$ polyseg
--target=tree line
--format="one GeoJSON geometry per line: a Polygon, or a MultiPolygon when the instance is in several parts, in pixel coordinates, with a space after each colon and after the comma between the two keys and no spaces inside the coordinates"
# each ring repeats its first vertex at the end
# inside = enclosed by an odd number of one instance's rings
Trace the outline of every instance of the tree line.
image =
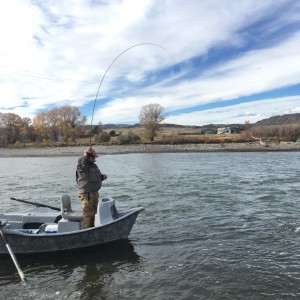
{"type": "MultiPolygon", "coordinates": [[[[51,144],[63,144],[69,141],[74,142],[79,138],[87,138],[92,136],[95,143],[109,142],[111,137],[117,136],[113,129],[109,134],[103,130],[101,122],[91,130],[91,127],[87,125],[87,117],[81,115],[79,108],[75,106],[64,106],[59,108],[54,108],[46,112],[40,112],[32,120],[27,117],[22,117],[13,113],[0,113],[0,146],[6,146],[10,144],[24,144],[33,142],[51,144]]],[[[240,139],[246,141],[252,140],[252,136],[264,139],[294,141],[300,138],[300,124],[254,126],[246,121],[244,130],[240,135],[240,139]]],[[[162,123],[167,117],[163,107],[159,104],[149,104],[142,107],[140,111],[139,118],[140,126],[144,129],[143,136],[150,141],[154,141],[157,134],[161,127],[162,123]]],[[[135,143],[139,141],[141,137],[131,132],[126,135],[119,134],[118,139],[120,144],[135,143]]]]}
{"type": "MultiPolygon", "coordinates": [[[[130,132],[126,135],[118,135],[112,130],[109,134],[103,130],[101,122],[91,130],[91,127],[87,125],[87,120],[86,116],[82,116],[78,107],[74,106],[64,106],[59,108],[54,108],[46,112],[40,112],[32,120],[26,117],[22,117],[13,113],[0,113],[0,146],[6,146],[10,144],[24,144],[33,142],[51,144],[63,144],[69,141],[74,142],[79,138],[87,138],[92,135],[94,143],[110,142],[111,137],[118,136],[119,144],[137,143],[142,137],[130,132]]],[[[240,139],[244,141],[251,141],[253,136],[274,141],[278,141],[282,140],[289,141],[297,141],[300,137],[300,124],[254,126],[247,122],[245,122],[244,130],[240,135],[240,139]]],[[[153,142],[161,127],[162,123],[167,117],[163,107],[159,104],[149,104],[142,107],[140,111],[139,118],[140,126],[144,129],[143,134],[146,139],[153,142]]]]}
{"type": "MultiPolygon", "coordinates": [[[[54,108],[46,112],[40,112],[32,119],[25,117],[25,118],[13,113],[0,113],[0,146],[6,146],[10,144],[21,143],[40,142],[64,143],[69,140],[75,142],[77,138],[88,137],[92,134],[95,141],[99,142],[108,141],[109,137],[103,130],[100,122],[91,132],[90,127],[86,125],[87,121],[87,117],[81,115],[79,108],[75,106],[65,106],[58,108],[54,108]]],[[[145,130],[146,137],[152,142],[156,136],[160,126],[166,117],[163,106],[156,104],[149,104],[142,107],[139,116],[140,124],[145,130]]],[[[139,140],[139,137],[131,135],[127,137],[123,136],[119,138],[121,142],[135,141],[139,140]]]]}
{"type": "Polygon", "coordinates": [[[58,108],[54,108],[46,112],[40,112],[32,119],[25,117],[23,118],[17,114],[11,113],[0,113],[0,145],[5,146],[9,144],[20,143],[49,141],[56,142],[60,141],[63,142],[70,138],[74,142],[79,134],[85,134],[83,125],[85,125],[87,118],[82,116],[77,106],[65,106],[58,108]]]}

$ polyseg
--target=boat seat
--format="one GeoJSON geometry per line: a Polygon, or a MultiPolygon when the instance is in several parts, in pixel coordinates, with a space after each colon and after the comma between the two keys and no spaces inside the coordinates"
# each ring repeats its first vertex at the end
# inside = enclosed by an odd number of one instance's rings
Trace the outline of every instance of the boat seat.
{"type": "Polygon", "coordinates": [[[6,225],[7,221],[6,219],[0,219],[0,227],[4,227],[6,225]]]}
{"type": "Polygon", "coordinates": [[[61,214],[62,218],[67,220],[70,221],[81,221],[83,218],[83,212],[81,211],[73,211],[71,205],[71,200],[69,195],[65,194],[61,196],[61,214]]]}

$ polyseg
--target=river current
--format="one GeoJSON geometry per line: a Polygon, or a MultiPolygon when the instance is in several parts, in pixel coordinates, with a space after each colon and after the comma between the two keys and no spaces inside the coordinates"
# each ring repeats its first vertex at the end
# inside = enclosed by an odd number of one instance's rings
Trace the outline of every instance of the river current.
{"type": "MultiPolygon", "coordinates": [[[[21,283],[10,257],[0,258],[0,299],[223,299],[300,299],[300,152],[279,152],[219,153],[167,153],[106,155],[98,158],[97,163],[102,172],[108,175],[108,180],[103,183],[101,197],[111,196],[115,199],[118,210],[141,206],[145,208],[139,215],[128,239],[103,246],[70,254],[56,254],[25,257],[18,257],[19,263],[27,279],[27,284],[21,283]]],[[[13,197],[60,207],[60,196],[66,192],[71,196],[73,208],[80,208],[75,181],[75,170],[78,157],[58,157],[32,158],[0,158],[1,211],[20,211],[30,206],[9,199],[13,197]]]]}

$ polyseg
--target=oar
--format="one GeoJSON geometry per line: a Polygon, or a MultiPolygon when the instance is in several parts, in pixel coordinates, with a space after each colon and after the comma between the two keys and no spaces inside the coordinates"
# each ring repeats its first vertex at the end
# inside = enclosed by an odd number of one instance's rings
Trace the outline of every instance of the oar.
{"type": "Polygon", "coordinates": [[[15,256],[7,240],[3,230],[2,231],[2,226],[4,226],[6,222],[6,221],[4,222],[0,220],[0,232],[3,239],[5,243],[11,257],[14,263],[17,270],[22,281],[25,281],[25,276],[23,272],[19,266],[19,265],[15,256]]]}
{"type": "Polygon", "coordinates": [[[27,201],[28,200],[23,200],[12,197],[9,199],[13,200],[28,204],[34,205],[38,207],[44,207],[59,211],[61,211],[61,209],[56,207],[54,207],[47,205],[35,202],[27,201]]]}

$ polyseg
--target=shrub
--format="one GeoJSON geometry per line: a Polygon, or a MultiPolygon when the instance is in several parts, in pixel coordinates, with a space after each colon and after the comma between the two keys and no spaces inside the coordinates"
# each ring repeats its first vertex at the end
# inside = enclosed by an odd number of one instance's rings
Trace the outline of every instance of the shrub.
{"type": "Polygon", "coordinates": [[[300,125],[298,124],[288,124],[284,125],[272,125],[258,126],[254,126],[251,128],[253,136],[258,137],[265,139],[269,138],[287,141],[296,141],[300,136],[300,125]]]}
{"type": "Polygon", "coordinates": [[[115,131],[116,130],[111,130],[109,133],[109,134],[111,137],[115,137],[117,135],[115,131]]]}
{"type": "Polygon", "coordinates": [[[110,140],[110,136],[107,132],[103,131],[100,132],[96,135],[94,137],[94,141],[100,143],[105,142],[109,142],[110,140]]]}
{"type": "Polygon", "coordinates": [[[122,144],[133,144],[140,140],[141,139],[140,136],[129,131],[127,135],[125,134],[120,134],[118,138],[119,139],[119,143],[122,144]]]}

